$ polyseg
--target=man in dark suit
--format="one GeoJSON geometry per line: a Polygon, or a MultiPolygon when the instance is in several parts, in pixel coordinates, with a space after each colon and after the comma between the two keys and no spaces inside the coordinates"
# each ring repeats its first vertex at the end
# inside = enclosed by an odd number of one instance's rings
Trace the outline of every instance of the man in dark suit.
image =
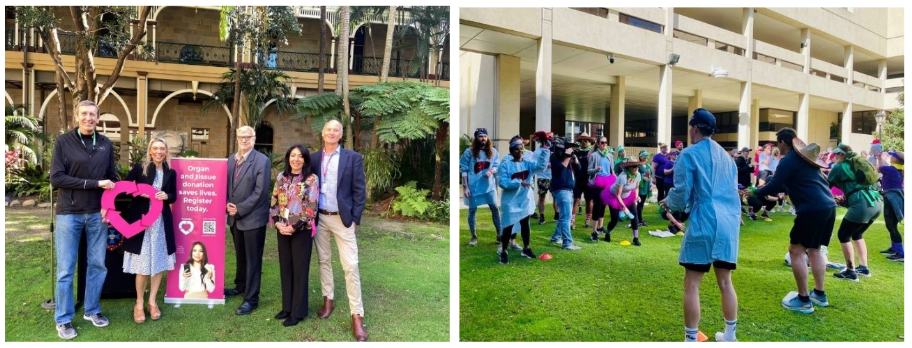
{"type": "Polygon", "coordinates": [[[324,304],[317,314],[320,318],[327,319],[334,309],[334,284],[333,280],[331,238],[335,238],[345,276],[347,292],[352,317],[353,333],[357,341],[367,341],[368,335],[363,326],[364,311],[362,301],[355,229],[360,222],[366,199],[366,184],[362,156],[357,152],[340,148],[339,143],[343,133],[342,124],[334,119],[325,124],[322,131],[323,149],[311,154],[313,167],[320,176],[320,191],[316,244],[320,268],[320,275],[324,304]]]}
{"type": "Polygon", "coordinates": [[[236,315],[247,315],[258,307],[262,268],[262,262],[271,191],[271,168],[269,159],[263,154],[253,149],[255,138],[255,130],[247,125],[237,129],[238,152],[229,156],[228,174],[227,223],[231,230],[236,256],[235,289],[225,289],[225,295],[230,296],[239,294],[243,295],[244,301],[236,310],[236,315]]]}

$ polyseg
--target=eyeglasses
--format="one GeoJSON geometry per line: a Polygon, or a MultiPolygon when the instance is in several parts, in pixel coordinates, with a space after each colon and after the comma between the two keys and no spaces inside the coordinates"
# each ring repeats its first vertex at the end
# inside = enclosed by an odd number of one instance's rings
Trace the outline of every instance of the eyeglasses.
{"type": "Polygon", "coordinates": [[[237,139],[241,141],[248,141],[256,137],[254,136],[237,136],[237,139]]]}
{"type": "Polygon", "coordinates": [[[604,141],[600,141],[597,143],[601,145],[602,144],[607,144],[609,143],[604,141]]]}

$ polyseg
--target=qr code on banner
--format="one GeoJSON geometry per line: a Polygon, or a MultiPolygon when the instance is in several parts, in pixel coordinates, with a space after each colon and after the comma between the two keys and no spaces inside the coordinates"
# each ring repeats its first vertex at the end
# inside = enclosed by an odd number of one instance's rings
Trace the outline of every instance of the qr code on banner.
{"type": "Polygon", "coordinates": [[[203,221],[203,234],[216,234],[216,222],[214,221],[203,221]]]}

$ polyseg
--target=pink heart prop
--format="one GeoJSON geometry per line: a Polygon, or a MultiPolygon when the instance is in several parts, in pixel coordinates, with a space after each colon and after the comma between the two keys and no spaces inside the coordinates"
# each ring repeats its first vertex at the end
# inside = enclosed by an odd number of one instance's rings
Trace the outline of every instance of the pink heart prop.
{"type": "Polygon", "coordinates": [[[129,238],[141,232],[153,224],[161,214],[163,206],[162,201],[155,199],[154,196],[158,191],[153,186],[142,183],[138,184],[132,181],[120,181],[115,183],[114,189],[104,191],[102,198],[102,208],[107,210],[106,217],[110,224],[126,238],[129,238]],[[121,215],[120,211],[116,210],[115,201],[117,195],[122,193],[132,194],[135,197],[145,194],[149,196],[150,202],[149,211],[143,215],[141,219],[129,224],[121,215]]]}

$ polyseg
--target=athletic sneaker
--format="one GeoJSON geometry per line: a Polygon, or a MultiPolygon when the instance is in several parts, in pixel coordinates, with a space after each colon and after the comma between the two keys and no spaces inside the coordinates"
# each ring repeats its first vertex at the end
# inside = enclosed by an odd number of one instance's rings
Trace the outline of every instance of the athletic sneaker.
{"type": "Polygon", "coordinates": [[[532,220],[536,220],[539,219],[539,215],[537,213],[533,213],[530,217],[532,220]]]}
{"type": "Polygon", "coordinates": [[[632,244],[635,246],[641,246],[641,244],[638,238],[633,238],[632,244]]]}
{"type": "Polygon", "coordinates": [[[605,235],[604,241],[610,243],[611,241],[611,237],[610,232],[606,232],[605,235]]]}
{"type": "Polygon", "coordinates": [[[755,213],[751,212],[749,214],[750,219],[754,221],[757,221],[757,217],[755,213]]]}
{"type": "Polygon", "coordinates": [[[791,215],[795,216],[797,215],[795,209],[792,207],[790,207],[788,211],[791,215]]]}
{"type": "Polygon", "coordinates": [[[763,221],[766,222],[772,222],[773,220],[771,218],[767,217],[763,217],[763,221]]]}
{"type": "Polygon", "coordinates": [[[904,256],[903,254],[895,253],[894,254],[887,257],[887,260],[897,262],[904,262],[904,256]]]}
{"type": "Polygon", "coordinates": [[[578,209],[576,216],[577,215],[582,215],[583,211],[582,207],[581,205],[578,209]]]}
{"type": "Polygon", "coordinates": [[[557,211],[554,215],[554,221],[558,221],[560,218],[560,213],[557,213],[557,211]]]}
{"type": "Polygon", "coordinates": [[[783,298],[782,305],[783,307],[791,311],[807,314],[813,313],[815,309],[811,301],[804,302],[799,299],[797,293],[794,296],[787,300],[783,298]]]}
{"type": "Polygon", "coordinates": [[[553,244],[560,245],[562,244],[562,239],[555,239],[550,241],[552,245],[553,244]]]}
{"type": "Polygon", "coordinates": [[[508,264],[508,255],[506,251],[501,251],[499,255],[500,255],[500,263],[503,264],[508,264]]]}
{"type": "Polygon", "coordinates": [[[856,268],[856,274],[860,276],[871,277],[871,273],[870,269],[866,266],[860,266],[856,268]]]}
{"type": "Polygon", "coordinates": [[[847,269],[839,273],[835,273],[834,276],[835,278],[857,282],[859,281],[856,272],[852,270],[847,269]]]}
{"type": "Polygon", "coordinates": [[[892,246],[885,250],[878,252],[881,254],[891,255],[896,253],[897,252],[893,250],[892,246]]]}
{"type": "Polygon", "coordinates": [[[70,322],[62,324],[57,324],[56,327],[59,337],[63,339],[69,340],[74,338],[78,336],[76,329],[72,326],[70,322]]]}
{"type": "Polygon", "coordinates": [[[544,216],[539,216],[538,219],[538,224],[541,225],[545,224],[545,220],[544,216]]]}
{"type": "Polygon", "coordinates": [[[522,249],[519,245],[515,243],[511,243],[509,246],[509,249],[514,250],[522,250],[522,249]]]}
{"type": "Polygon", "coordinates": [[[83,319],[91,321],[94,326],[99,327],[105,327],[109,325],[109,320],[100,312],[97,313],[92,315],[84,315],[83,319]]]}
{"type": "Polygon", "coordinates": [[[469,246],[473,247],[477,245],[477,237],[473,237],[470,239],[469,246]]]}
{"type": "Polygon", "coordinates": [[[571,230],[575,230],[575,220],[571,220],[570,223],[570,228],[571,230]]]}
{"type": "Polygon", "coordinates": [[[582,248],[574,244],[570,244],[570,245],[562,247],[563,250],[569,250],[573,251],[575,250],[579,250],[582,248]]]}
{"type": "Polygon", "coordinates": [[[716,342],[737,342],[737,339],[730,341],[725,340],[723,332],[716,332],[715,335],[716,342]]]}
{"type": "Polygon", "coordinates": [[[811,301],[812,302],[818,306],[825,307],[829,306],[828,300],[826,295],[816,295],[816,292],[812,290],[809,294],[809,297],[811,301]]]}
{"type": "Polygon", "coordinates": [[[589,228],[590,226],[590,220],[586,219],[588,220],[585,221],[584,228],[589,228]]]}
{"type": "Polygon", "coordinates": [[[526,248],[522,250],[521,255],[522,256],[528,258],[534,259],[538,257],[532,252],[531,248],[526,248]]]}
{"type": "Polygon", "coordinates": [[[640,227],[646,227],[648,226],[646,222],[645,221],[641,221],[639,224],[640,227]]]}
{"type": "Polygon", "coordinates": [[[591,240],[597,242],[598,240],[598,234],[597,232],[593,232],[591,235],[591,240]]]}
{"type": "MultiPolygon", "coordinates": [[[[826,263],[826,268],[840,272],[844,271],[846,268],[846,266],[842,264],[831,262],[826,263]]],[[[809,267],[809,272],[811,271],[809,267]]]]}

